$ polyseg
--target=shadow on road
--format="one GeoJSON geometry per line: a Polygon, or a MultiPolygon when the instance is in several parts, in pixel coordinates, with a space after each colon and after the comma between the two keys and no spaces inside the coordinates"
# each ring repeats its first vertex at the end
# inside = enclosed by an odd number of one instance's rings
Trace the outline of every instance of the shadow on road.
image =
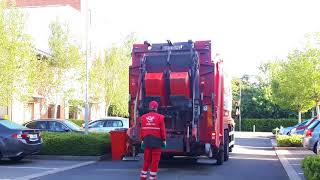
{"type": "Polygon", "coordinates": [[[1,160],[0,161],[0,166],[3,165],[1,166],[8,165],[23,165],[32,164],[32,161],[30,160],[24,160],[17,162],[5,159],[1,160]]]}

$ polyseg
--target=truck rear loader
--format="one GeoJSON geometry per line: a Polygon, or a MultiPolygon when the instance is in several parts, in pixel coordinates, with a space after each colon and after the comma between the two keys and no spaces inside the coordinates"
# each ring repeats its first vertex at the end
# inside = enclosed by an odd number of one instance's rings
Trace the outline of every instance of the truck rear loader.
{"type": "Polygon", "coordinates": [[[141,151],[140,147],[141,139],[139,138],[140,126],[140,117],[149,111],[148,106],[149,102],[153,101],[157,101],[159,105],[158,112],[165,116],[165,122],[167,134],[167,147],[162,154],[163,158],[171,158],[175,156],[190,156],[194,157],[205,156],[217,160],[217,164],[221,165],[224,161],[228,160],[230,151],[232,150],[234,142],[234,123],[231,117],[231,110],[230,105],[232,100],[230,83],[225,88],[224,84],[223,61],[213,62],[211,55],[211,41],[190,41],[173,43],[170,40],[165,43],[151,44],[145,41],[143,44],[134,44],[132,52],[132,64],[129,69],[129,115],[130,127],[128,131],[127,156],[135,156],[141,151]]]}

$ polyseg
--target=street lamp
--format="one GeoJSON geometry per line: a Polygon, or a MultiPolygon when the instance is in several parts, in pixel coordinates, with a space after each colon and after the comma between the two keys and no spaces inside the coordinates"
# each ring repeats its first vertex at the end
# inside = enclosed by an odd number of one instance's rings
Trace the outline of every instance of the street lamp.
{"type": "Polygon", "coordinates": [[[238,110],[237,114],[238,112],[239,124],[239,130],[241,133],[241,121],[242,123],[241,118],[241,107],[240,109],[241,105],[241,95],[242,97],[241,92],[241,80],[240,78],[239,85],[239,98],[238,107],[237,112],[238,110]]]}
{"type": "Polygon", "coordinates": [[[85,91],[85,134],[88,134],[88,130],[89,114],[89,70],[88,53],[88,22],[88,10],[89,12],[88,5],[88,0],[85,0],[86,5],[85,6],[85,52],[86,70],[86,74],[85,91]]]}

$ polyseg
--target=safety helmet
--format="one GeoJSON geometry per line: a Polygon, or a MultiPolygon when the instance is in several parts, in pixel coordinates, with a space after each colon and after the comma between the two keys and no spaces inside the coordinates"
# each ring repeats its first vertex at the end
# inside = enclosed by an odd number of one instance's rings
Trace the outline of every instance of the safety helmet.
{"type": "Polygon", "coordinates": [[[158,108],[158,103],[155,101],[151,101],[149,104],[149,109],[152,110],[157,110],[158,108]]]}

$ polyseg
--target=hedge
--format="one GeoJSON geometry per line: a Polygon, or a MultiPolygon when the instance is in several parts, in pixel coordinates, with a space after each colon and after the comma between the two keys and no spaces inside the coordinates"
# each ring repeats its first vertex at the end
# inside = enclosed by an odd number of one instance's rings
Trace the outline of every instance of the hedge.
{"type": "Polygon", "coordinates": [[[307,180],[319,180],[320,178],[320,156],[306,156],[302,162],[302,168],[304,172],[304,176],[305,176],[307,180]]]}
{"type": "MultiPolygon", "coordinates": [[[[244,131],[253,131],[253,125],[255,125],[255,131],[260,132],[272,132],[272,130],[278,127],[279,128],[281,127],[279,126],[287,127],[296,125],[298,122],[298,120],[292,119],[243,119],[242,122],[241,130],[244,131]]],[[[239,130],[239,122],[240,121],[236,120],[236,130],[239,130]]]]}
{"type": "Polygon", "coordinates": [[[111,152],[109,134],[101,134],[103,133],[97,134],[91,133],[86,135],[81,133],[53,133],[46,132],[42,134],[43,142],[43,148],[40,154],[45,155],[62,155],[85,156],[97,156],[105,154],[111,152]]]}
{"type": "Polygon", "coordinates": [[[303,135],[294,135],[290,136],[284,135],[278,135],[276,139],[277,141],[277,146],[280,147],[301,147],[303,146],[302,142],[303,138],[303,135]]]}

